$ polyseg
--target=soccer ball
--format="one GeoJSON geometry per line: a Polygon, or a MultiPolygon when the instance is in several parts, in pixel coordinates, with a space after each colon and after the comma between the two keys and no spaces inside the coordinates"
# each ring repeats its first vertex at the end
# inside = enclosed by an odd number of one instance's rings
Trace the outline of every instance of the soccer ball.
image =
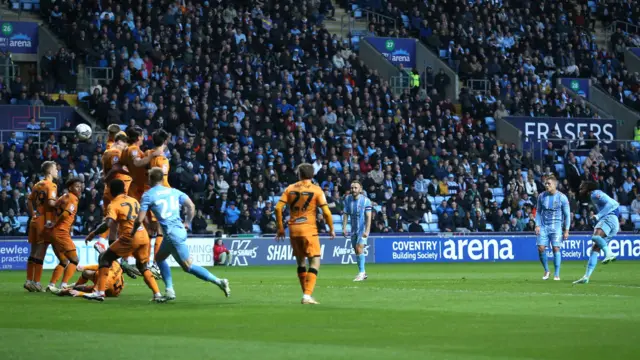
{"type": "Polygon", "coordinates": [[[75,131],[77,138],[83,141],[87,140],[91,137],[92,133],[91,127],[86,124],[79,124],[75,129],[75,131]]]}

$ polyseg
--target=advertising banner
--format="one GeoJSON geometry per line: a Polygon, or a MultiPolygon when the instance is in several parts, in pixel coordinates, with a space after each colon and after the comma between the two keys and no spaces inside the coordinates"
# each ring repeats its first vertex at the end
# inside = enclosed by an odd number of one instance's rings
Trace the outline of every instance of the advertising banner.
{"type": "MultiPolygon", "coordinates": [[[[288,241],[277,243],[271,239],[237,239],[229,238],[224,240],[225,245],[230,251],[233,257],[233,266],[292,264],[296,263],[292,248],[288,241]]],[[[321,259],[323,264],[356,264],[356,258],[351,244],[351,240],[341,237],[337,237],[332,241],[321,237],[321,259]]],[[[365,248],[364,253],[368,262],[373,262],[375,258],[374,256],[375,240],[369,237],[368,244],[365,248]]]]}
{"type": "MultiPolygon", "coordinates": [[[[375,263],[408,263],[431,262],[490,262],[513,261],[538,261],[538,255],[536,244],[536,239],[535,235],[513,236],[476,236],[430,237],[426,236],[416,237],[378,239],[376,243],[375,256],[375,263]]],[[[571,236],[563,242],[562,252],[563,260],[579,260],[586,261],[590,255],[592,243],[589,236],[583,235],[579,236],[571,236]]],[[[609,244],[612,253],[622,260],[640,260],[640,236],[631,235],[613,239],[609,244]]],[[[552,255],[550,249],[548,255],[552,255]]]]}
{"type": "Polygon", "coordinates": [[[590,93],[590,83],[589,79],[579,78],[561,78],[560,80],[562,85],[588,100],[590,93]]]}
{"type": "Polygon", "coordinates": [[[548,139],[554,130],[555,130],[560,138],[567,139],[576,139],[581,131],[588,135],[589,132],[593,131],[596,137],[606,143],[609,143],[616,138],[617,121],[613,119],[568,118],[524,117],[510,117],[504,119],[517,128],[522,132],[525,139],[548,139]]]}
{"type": "Polygon", "coordinates": [[[397,38],[368,37],[364,39],[370,44],[388,60],[393,64],[397,66],[401,64],[408,69],[416,67],[416,39],[397,38]]]}
{"type": "Polygon", "coordinates": [[[74,108],[68,106],[64,107],[48,106],[12,105],[0,105],[0,130],[17,130],[26,129],[32,116],[36,119],[36,123],[39,125],[41,121],[45,121],[46,125],[53,130],[59,129],[63,126],[66,119],[72,120],[72,123],[76,123],[80,118],[74,108]]]}
{"type": "Polygon", "coordinates": [[[629,48],[630,51],[637,56],[640,57],[640,48],[629,48]]]}
{"type": "Polygon", "coordinates": [[[37,54],[38,50],[38,23],[33,22],[2,21],[4,22],[0,22],[0,49],[5,52],[7,51],[16,54],[37,54]]]}
{"type": "Polygon", "coordinates": [[[29,243],[25,241],[0,241],[0,270],[26,270],[26,264],[29,256],[30,248],[29,243]]]}

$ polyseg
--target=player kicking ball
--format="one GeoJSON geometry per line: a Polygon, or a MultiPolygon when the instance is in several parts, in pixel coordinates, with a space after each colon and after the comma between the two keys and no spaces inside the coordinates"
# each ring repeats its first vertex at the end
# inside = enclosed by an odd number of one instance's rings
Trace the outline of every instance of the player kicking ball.
{"type": "Polygon", "coordinates": [[[590,181],[584,181],[580,187],[580,195],[589,197],[596,208],[597,214],[592,218],[597,221],[592,238],[593,245],[591,254],[587,264],[587,269],[585,275],[580,279],[574,282],[574,284],[588,284],[590,277],[596,267],[600,250],[602,250],[605,257],[601,264],[607,264],[616,260],[616,258],[608,247],[608,242],[619,232],[619,221],[615,211],[619,208],[619,203],[600,190],[598,190],[598,183],[590,181]]]}
{"type": "Polygon", "coordinates": [[[552,175],[545,179],[544,184],[546,191],[539,195],[537,200],[536,215],[535,221],[536,225],[535,231],[537,238],[537,244],[540,260],[544,269],[543,281],[549,279],[550,275],[547,259],[546,249],[550,244],[553,250],[554,264],[554,280],[559,282],[560,276],[562,239],[567,240],[569,236],[569,230],[571,221],[570,214],[570,209],[568,198],[562,193],[557,190],[557,179],[552,175]]]}
{"type": "Polygon", "coordinates": [[[166,260],[171,254],[180,265],[184,271],[193,275],[200,279],[214,284],[222,290],[226,297],[230,296],[229,280],[225,279],[219,279],[201,266],[193,264],[186,241],[188,224],[192,221],[195,214],[195,205],[188,196],[179,190],[163,186],[164,173],[161,168],[154,167],[149,172],[149,184],[151,188],[144,193],[139,214],[134,224],[134,229],[139,228],[146,218],[149,210],[154,214],[163,231],[164,239],[157,253],[155,261],[159,268],[166,288],[166,293],[164,298],[168,301],[176,299],[170,267],[166,260]],[[186,216],[184,224],[180,217],[181,206],[185,210],[186,216]]]}
{"type": "Polygon", "coordinates": [[[357,258],[357,264],[359,272],[353,281],[357,282],[366,280],[368,277],[365,270],[365,258],[364,251],[370,231],[372,212],[372,203],[365,195],[362,190],[362,185],[358,180],[352,182],[350,189],[352,194],[346,196],[343,219],[343,227],[344,235],[347,239],[349,235],[346,229],[348,218],[351,218],[351,240],[354,251],[357,258]]]}

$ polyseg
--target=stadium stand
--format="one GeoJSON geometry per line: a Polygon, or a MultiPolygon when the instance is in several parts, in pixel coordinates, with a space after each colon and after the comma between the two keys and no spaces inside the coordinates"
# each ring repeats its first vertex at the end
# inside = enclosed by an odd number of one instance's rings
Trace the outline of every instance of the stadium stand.
{"type": "MultiPolygon", "coordinates": [[[[70,45],[56,54],[46,54],[40,64],[44,77],[17,93],[3,87],[3,98],[10,102],[37,97],[41,87],[68,92],[76,91],[74,72],[78,65],[112,69],[114,79],[93,84],[83,102],[100,124],[141,125],[149,146],[151,132],[161,127],[170,131],[171,184],[191,195],[200,210],[220,228],[232,233],[275,232],[274,207],[284,187],[295,180],[294,166],[306,161],[315,164],[317,181],[325,190],[337,229],[341,233],[342,199],[352,179],[359,179],[375,205],[373,232],[440,231],[529,231],[544,173],[555,173],[570,198],[573,230],[591,230],[594,224],[587,221],[591,208],[577,197],[576,190],[581,179],[594,179],[622,203],[621,220],[625,229],[640,228],[640,153],[632,146],[600,143],[592,134],[574,141],[553,139],[542,157],[496,141],[495,119],[511,115],[529,116],[598,117],[582,100],[576,100],[554,86],[558,73],[584,75],[591,62],[608,59],[602,51],[592,58],[593,42],[590,31],[593,20],[585,4],[575,13],[568,2],[538,1],[534,10],[519,2],[439,2],[367,3],[382,14],[399,20],[398,35],[415,34],[466,78],[490,81],[488,92],[464,88],[459,98],[460,108],[440,95],[441,74],[428,74],[427,96],[394,95],[386,82],[359,60],[348,43],[327,31],[322,20],[333,15],[333,5],[328,1],[240,2],[175,2],[151,0],[100,5],[95,2],[40,3],[40,9],[52,29],[70,45]]],[[[24,232],[26,213],[19,205],[37,178],[35,172],[42,160],[57,159],[62,179],[72,175],[84,177],[86,189],[81,202],[76,231],[84,234],[99,221],[102,189],[99,160],[105,140],[100,134],[91,145],[72,138],[73,123],[66,124],[51,136],[36,123],[30,128],[35,134],[18,133],[30,146],[8,141],[0,146],[3,180],[0,195],[3,229],[6,223],[17,233],[24,232]]],[[[396,34],[385,22],[370,24],[369,31],[379,36],[396,34]]],[[[350,9],[363,5],[344,2],[335,5],[350,9]]],[[[216,228],[198,226],[202,233],[216,228]]]]}

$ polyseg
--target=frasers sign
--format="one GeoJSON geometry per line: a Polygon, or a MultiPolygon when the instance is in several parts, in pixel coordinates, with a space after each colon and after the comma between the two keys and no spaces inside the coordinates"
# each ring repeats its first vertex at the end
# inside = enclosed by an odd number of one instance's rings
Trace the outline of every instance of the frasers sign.
{"type": "Polygon", "coordinates": [[[584,132],[585,138],[591,131],[600,140],[608,143],[616,139],[617,121],[612,119],[595,119],[573,118],[543,118],[521,117],[506,117],[505,120],[516,127],[522,132],[525,139],[532,139],[536,140],[549,138],[554,130],[556,131],[559,137],[565,139],[577,139],[580,132],[584,132]]]}

